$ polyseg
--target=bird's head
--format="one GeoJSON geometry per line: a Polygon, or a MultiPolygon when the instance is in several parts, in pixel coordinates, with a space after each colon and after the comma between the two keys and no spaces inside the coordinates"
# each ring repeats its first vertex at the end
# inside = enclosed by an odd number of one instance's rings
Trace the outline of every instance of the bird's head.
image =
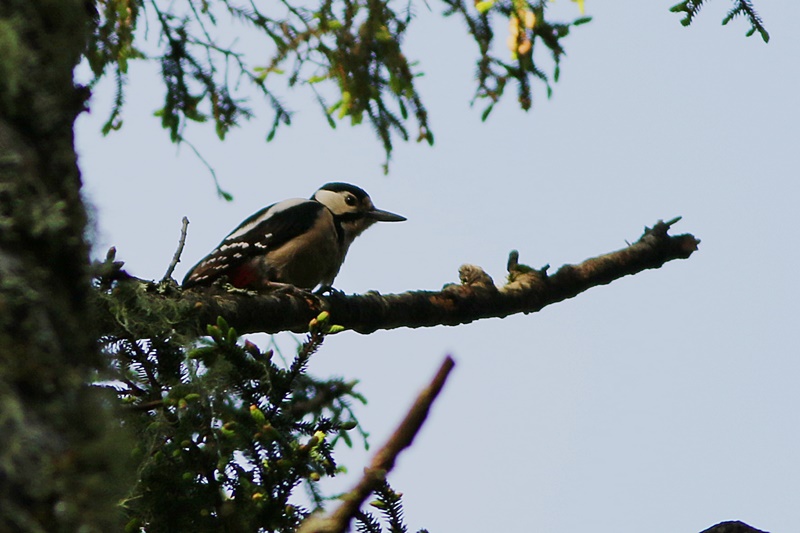
{"type": "Polygon", "coordinates": [[[374,223],[379,221],[392,222],[406,221],[405,217],[386,211],[375,208],[370,197],[362,188],[346,183],[335,182],[326,184],[316,191],[312,198],[326,206],[333,214],[346,232],[346,238],[351,241],[362,232],[374,223]]]}

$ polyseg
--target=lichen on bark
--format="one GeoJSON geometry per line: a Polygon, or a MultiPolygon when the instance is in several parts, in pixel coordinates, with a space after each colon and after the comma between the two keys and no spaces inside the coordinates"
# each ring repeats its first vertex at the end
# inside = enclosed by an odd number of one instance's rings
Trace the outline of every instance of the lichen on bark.
{"type": "Polygon", "coordinates": [[[0,489],[0,531],[108,531],[118,529],[118,517],[113,505],[119,494],[113,487],[125,462],[124,439],[112,429],[110,414],[98,391],[88,385],[90,377],[101,365],[89,313],[88,245],[83,239],[87,217],[80,195],[80,178],[73,141],[74,120],[82,108],[86,92],[73,83],[73,70],[81,57],[90,27],[84,0],[13,0],[0,4],[0,478],[4,480],[0,489]]]}

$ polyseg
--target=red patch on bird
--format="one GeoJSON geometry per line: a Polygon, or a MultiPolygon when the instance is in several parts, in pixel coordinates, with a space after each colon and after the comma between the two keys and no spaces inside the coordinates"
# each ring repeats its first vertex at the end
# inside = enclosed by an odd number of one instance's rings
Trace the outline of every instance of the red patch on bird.
{"type": "Polygon", "coordinates": [[[229,276],[230,283],[235,287],[244,289],[247,288],[259,280],[258,274],[256,270],[248,265],[241,265],[232,272],[229,276]]]}

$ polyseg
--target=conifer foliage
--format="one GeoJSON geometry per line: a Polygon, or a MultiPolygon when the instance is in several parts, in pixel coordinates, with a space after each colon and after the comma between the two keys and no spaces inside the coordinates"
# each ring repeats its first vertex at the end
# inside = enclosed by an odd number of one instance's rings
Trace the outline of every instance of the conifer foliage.
{"type": "Polygon", "coordinates": [[[323,500],[315,485],[322,477],[336,475],[338,467],[331,453],[333,444],[357,425],[349,406],[352,400],[364,401],[351,385],[338,380],[318,381],[306,373],[306,365],[328,334],[337,331],[325,313],[312,321],[309,333],[291,362],[284,366],[271,350],[263,351],[248,341],[242,341],[222,317],[208,328],[208,337],[193,349],[186,351],[171,338],[131,339],[105,338],[105,350],[113,362],[113,373],[103,385],[115,388],[125,406],[124,424],[134,433],[136,445],[132,455],[138,463],[139,481],[122,504],[130,530],[165,531],[293,531],[310,511],[297,503],[296,487],[304,485],[311,504],[319,507],[323,500]]]}
{"type": "MultiPolygon", "coordinates": [[[[189,122],[212,122],[220,139],[243,119],[253,116],[247,100],[254,90],[272,107],[273,121],[265,139],[272,140],[280,126],[291,124],[293,112],[281,99],[281,88],[307,88],[332,127],[345,118],[354,126],[368,119],[389,160],[395,139],[435,142],[415,79],[422,73],[416,62],[405,53],[404,40],[418,6],[411,2],[390,2],[383,0],[324,0],[310,3],[282,1],[266,7],[254,2],[232,0],[172,2],[164,0],[98,0],[93,11],[95,26],[86,55],[97,82],[106,74],[116,79],[116,97],[103,132],[121,128],[125,86],[131,60],[158,60],[166,90],[165,99],[157,114],[173,142],[186,142],[185,127],[189,122]],[[251,37],[265,54],[245,54],[230,29],[251,37]],[[142,25],[149,27],[150,40],[142,39],[142,25]]],[[[545,83],[548,95],[553,91],[549,82],[558,80],[558,63],[564,52],[563,41],[572,27],[590,21],[586,16],[567,23],[553,22],[547,17],[547,1],[501,0],[468,5],[461,0],[443,0],[446,15],[457,14],[463,18],[479,49],[477,98],[487,99],[483,119],[502,96],[508,80],[518,82],[520,107],[527,110],[532,106],[532,79],[545,83]],[[511,49],[502,57],[492,52],[493,24],[499,17],[516,24],[511,49]],[[533,44],[545,46],[556,64],[553,76],[533,56],[533,44]]]]}
{"type": "MultiPolygon", "coordinates": [[[[282,89],[303,89],[314,98],[332,128],[346,118],[354,126],[368,119],[385,152],[387,170],[395,139],[435,142],[428,115],[415,81],[423,73],[416,61],[405,53],[404,41],[418,5],[413,2],[392,2],[384,0],[320,0],[316,2],[281,1],[265,5],[245,0],[189,0],[180,3],[163,0],[99,0],[91,5],[93,28],[86,54],[96,82],[108,74],[115,79],[116,97],[103,131],[107,133],[122,126],[125,87],[131,60],[158,61],[166,90],[164,101],[157,113],[172,142],[188,142],[184,132],[188,123],[212,122],[220,140],[235,126],[253,115],[249,102],[255,93],[264,99],[273,111],[272,123],[265,140],[272,140],[280,127],[292,124],[293,111],[282,99],[282,89]]],[[[549,0],[442,0],[443,14],[462,19],[478,48],[475,99],[484,102],[482,117],[485,121],[504,94],[509,81],[516,85],[518,105],[525,111],[533,107],[535,83],[542,84],[549,98],[559,77],[566,39],[573,29],[592,20],[583,14],[584,2],[579,1],[581,15],[568,22],[553,20],[548,12],[549,0]],[[499,27],[501,36],[506,48],[494,45],[499,27]]],[[[752,25],[748,35],[758,32],[766,42],[770,38],[750,0],[732,0],[733,6],[722,24],[742,16],[752,25]]],[[[672,11],[686,14],[681,24],[690,25],[705,0],[687,0],[672,7],[672,11]]],[[[227,199],[229,195],[217,186],[218,193],[227,199]]]]}
{"type": "MultiPolygon", "coordinates": [[[[733,6],[723,19],[721,24],[726,25],[737,17],[743,17],[748,21],[751,27],[746,34],[748,37],[758,32],[764,42],[769,42],[769,35],[760,17],[756,11],[750,0],[732,0],[733,6]]],[[[682,25],[689,26],[699,13],[706,0],[687,0],[675,5],[671,8],[671,12],[682,13],[686,16],[680,21],[682,25]]]]}

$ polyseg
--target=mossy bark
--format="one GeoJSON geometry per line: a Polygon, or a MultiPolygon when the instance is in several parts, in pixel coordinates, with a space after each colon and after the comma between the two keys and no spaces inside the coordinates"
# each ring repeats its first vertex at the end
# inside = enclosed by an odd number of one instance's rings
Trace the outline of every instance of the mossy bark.
{"type": "Polygon", "coordinates": [[[0,531],[110,531],[120,529],[113,503],[120,495],[108,485],[116,480],[118,440],[110,430],[110,414],[98,394],[87,386],[90,375],[101,364],[89,317],[88,246],[84,239],[87,216],[80,194],[81,183],[73,141],[73,126],[85,99],[85,92],[73,83],[73,71],[83,52],[91,22],[85,0],[4,0],[0,5],[0,510],[0,531]]]}

